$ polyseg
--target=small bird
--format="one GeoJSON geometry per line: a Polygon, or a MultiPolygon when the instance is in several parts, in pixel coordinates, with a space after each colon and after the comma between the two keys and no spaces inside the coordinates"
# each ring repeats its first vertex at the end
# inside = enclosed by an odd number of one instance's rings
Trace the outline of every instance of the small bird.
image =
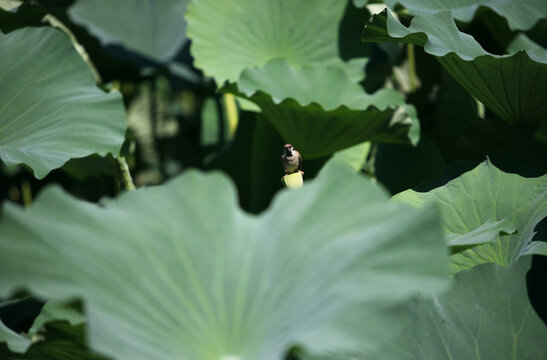
{"type": "Polygon", "coordinates": [[[283,148],[281,158],[281,163],[284,170],[286,174],[284,177],[291,174],[298,172],[304,173],[301,171],[302,167],[302,158],[299,152],[290,144],[286,144],[283,148]]]}

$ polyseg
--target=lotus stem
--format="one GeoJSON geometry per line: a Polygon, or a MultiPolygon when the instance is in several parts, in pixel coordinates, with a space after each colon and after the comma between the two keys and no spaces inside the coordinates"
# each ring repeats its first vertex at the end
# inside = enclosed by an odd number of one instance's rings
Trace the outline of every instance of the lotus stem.
{"type": "Polygon", "coordinates": [[[120,183],[120,187],[126,190],[135,190],[135,186],[130,172],[129,167],[124,157],[120,155],[119,154],[116,158],[117,165],[119,176],[120,183]]]}
{"type": "Polygon", "coordinates": [[[409,92],[412,92],[416,90],[418,86],[418,82],[416,72],[415,53],[414,48],[414,44],[408,44],[407,47],[408,70],[409,74],[409,92]]]}
{"type": "Polygon", "coordinates": [[[238,123],[238,112],[236,103],[235,98],[233,94],[226,93],[224,96],[224,103],[226,116],[228,124],[228,137],[230,140],[234,138],[237,129],[238,123]]]}

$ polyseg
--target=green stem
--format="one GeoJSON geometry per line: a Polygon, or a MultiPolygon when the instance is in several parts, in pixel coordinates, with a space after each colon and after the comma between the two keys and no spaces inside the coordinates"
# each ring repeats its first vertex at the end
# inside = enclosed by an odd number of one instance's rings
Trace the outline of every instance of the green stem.
{"type": "Polygon", "coordinates": [[[228,124],[228,133],[229,139],[233,139],[234,136],[237,129],[238,123],[238,113],[235,98],[233,94],[226,93],[223,97],[224,97],[224,102],[225,112],[228,124]]]}
{"type": "Polygon", "coordinates": [[[375,170],[375,165],[377,150],[378,144],[374,142],[371,146],[367,155],[367,172],[369,176],[373,179],[376,179],[375,170]]]}
{"type": "Polygon", "coordinates": [[[135,190],[135,188],[131,174],[129,170],[129,167],[124,157],[120,155],[116,156],[116,158],[117,163],[120,176],[120,180],[121,188],[125,189],[126,190],[135,190]]]}
{"type": "Polygon", "coordinates": [[[28,181],[24,180],[21,184],[21,188],[22,200],[24,207],[26,208],[30,206],[32,202],[32,193],[31,189],[30,184],[28,181]]]}
{"type": "Polygon", "coordinates": [[[415,53],[414,44],[408,44],[407,47],[407,52],[408,66],[410,91],[408,92],[412,92],[415,91],[418,86],[418,82],[416,72],[415,53]]]}

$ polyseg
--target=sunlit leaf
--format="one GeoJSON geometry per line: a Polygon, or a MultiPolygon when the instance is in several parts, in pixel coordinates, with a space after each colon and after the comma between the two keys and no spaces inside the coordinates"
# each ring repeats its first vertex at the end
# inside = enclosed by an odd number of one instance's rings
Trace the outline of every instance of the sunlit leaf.
{"type": "Polygon", "coordinates": [[[547,51],[543,48],[526,51],[520,51],[512,55],[493,55],[484,50],[473,37],[458,30],[450,13],[445,11],[429,15],[419,15],[414,18],[408,28],[401,24],[388,11],[374,15],[365,28],[362,41],[391,41],[404,42],[423,46],[426,52],[435,56],[451,75],[472,95],[500,117],[512,124],[524,124],[537,123],[544,119],[547,107],[543,94],[547,93],[547,51]]]}
{"type": "Polygon", "coordinates": [[[447,234],[448,246],[452,247],[452,252],[460,252],[471,247],[491,242],[496,239],[502,233],[510,234],[515,232],[515,229],[511,223],[506,219],[501,220],[496,222],[488,220],[483,224],[477,228],[465,234],[461,234],[451,233],[447,234]]]}
{"type": "Polygon", "coordinates": [[[412,15],[429,14],[445,10],[449,10],[454,18],[461,21],[468,22],[472,20],[479,7],[488,7],[507,19],[508,24],[511,29],[528,30],[534,26],[541,19],[547,17],[547,3],[542,0],[445,0],[441,1],[435,0],[385,0],[384,2],[393,9],[396,4],[402,4],[412,15]]]}
{"type": "Polygon", "coordinates": [[[205,74],[214,78],[221,87],[225,81],[236,82],[244,68],[264,66],[271,59],[282,58],[288,60],[291,65],[299,66],[317,63],[342,64],[338,55],[337,40],[338,26],[343,14],[346,2],[335,0],[301,1],[282,0],[273,2],[266,0],[227,0],[223,1],[207,0],[196,0],[189,4],[186,18],[188,22],[188,35],[192,40],[191,51],[195,58],[195,65],[204,70],[205,74]]]}
{"type": "Polygon", "coordinates": [[[191,170],[165,185],[128,192],[114,201],[107,201],[100,206],[77,200],[57,187],[48,187],[27,211],[9,204],[4,208],[0,230],[0,297],[22,286],[43,297],[56,299],[81,298],[85,305],[90,345],[94,350],[117,359],[282,359],[284,352],[294,344],[299,344],[316,353],[336,349],[373,349],[402,329],[397,305],[419,291],[436,291],[446,283],[448,272],[446,253],[434,209],[416,209],[390,201],[386,193],[367,179],[344,166],[334,166],[317,179],[298,190],[283,191],[268,210],[259,216],[248,215],[237,208],[233,185],[221,174],[206,175],[191,170]]]}
{"type": "Polygon", "coordinates": [[[24,28],[5,35],[0,32],[0,115],[0,157],[5,164],[10,165],[24,163],[30,167],[37,178],[42,178],[53,169],[60,167],[71,158],[83,157],[96,152],[103,156],[109,153],[116,154],[123,143],[126,123],[122,100],[119,93],[104,93],[95,85],[92,73],[73,47],[69,39],[60,31],[50,28],[24,28]]]}
{"type": "Polygon", "coordinates": [[[535,253],[542,253],[544,248],[532,241],[536,226],[547,214],[547,175],[536,178],[525,178],[515,174],[504,173],[488,161],[474,169],[449,182],[445,185],[425,193],[408,190],[395,196],[394,199],[420,207],[433,203],[441,218],[441,222],[449,240],[459,239],[468,244],[483,244],[453,255],[452,260],[455,271],[472,267],[478,264],[491,262],[503,265],[509,265],[523,255],[535,253]],[[501,236],[500,232],[507,233],[515,229],[516,233],[501,236]]]}
{"type": "Polygon", "coordinates": [[[530,266],[530,257],[524,257],[507,267],[494,264],[484,264],[456,274],[451,291],[435,296],[422,296],[408,304],[407,308],[414,328],[377,354],[374,358],[381,360],[425,359],[448,360],[478,360],[485,359],[512,360],[517,359],[546,360],[545,343],[547,339],[547,327],[535,312],[527,296],[526,283],[523,279],[530,266]]]}
{"type": "Polygon", "coordinates": [[[227,91],[246,96],[260,107],[265,118],[270,121],[286,142],[294,144],[306,158],[318,158],[367,140],[414,143],[420,138],[415,108],[404,103],[403,97],[397,91],[385,89],[371,95],[365,93],[359,82],[363,79],[365,59],[353,59],[345,63],[340,57],[338,46],[338,30],[347,2],[335,0],[301,1],[283,0],[274,2],[267,0],[229,0],[220,2],[212,0],[197,0],[189,4],[187,15],[189,36],[192,40],[191,50],[197,67],[216,80],[218,86],[222,87],[228,83],[238,85],[228,87],[227,91]]]}
{"type": "Polygon", "coordinates": [[[244,93],[247,97],[260,106],[264,115],[274,126],[286,141],[296,146],[304,158],[316,158],[326,156],[334,152],[368,140],[405,143],[411,140],[415,143],[419,137],[419,126],[415,109],[405,103],[401,94],[392,89],[382,89],[371,95],[364,92],[360,85],[351,82],[345,72],[338,68],[325,68],[321,66],[303,66],[299,68],[292,68],[285,59],[278,59],[268,62],[263,68],[252,68],[244,70],[238,82],[238,90],[244,93]]]}

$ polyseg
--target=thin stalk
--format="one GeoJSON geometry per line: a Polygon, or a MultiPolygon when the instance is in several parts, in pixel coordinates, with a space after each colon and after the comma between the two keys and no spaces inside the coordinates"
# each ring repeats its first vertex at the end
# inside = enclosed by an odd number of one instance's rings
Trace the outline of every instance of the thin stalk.
{"type": "Polygon", "coordinates": [[[410,92],[412,92],[416,90],[418,86],[418,79],[416,73],[415,53],[414,44],[408,44],[407,47],[408,73],[409,71],[409,82],[410,92]]]}
{"type": "Polygon", "coordinates": [[[32,201],[32,193],[30,183],[26,180],[24,180],[21,184],[21,188],[22,200],[24,207],[27,208],[31,205],[32,201]]]}
{"type": "Polygon", "coordinates": [[[366,161],[367,167],[367,172],[370,177],[375,180],[376,179],[375,170],[376,172],[375,164],[377,152],[378,144],[376,143],[372,143],[372,144],[367,155],[367,163],[366,161]]]}
{"type": "Polygon", "coordinates": [[[119,155],[114,158],[116,158],[117,166],[119,177],[120,188],[127,190],[135,190],[135,188],[132,177],[130,172],[129,167],[124,157],[119,155]]]}
{"type": "Polygon", "coordinates": [[[224,102],[225,112],[227,120],[228,126],[228,133],[229,139],[233,139],[234,136],[237,129],[238,123],[238,113],[235,98],[233,94],[226,93],[223,97],[224,97],[224,102]]]}

